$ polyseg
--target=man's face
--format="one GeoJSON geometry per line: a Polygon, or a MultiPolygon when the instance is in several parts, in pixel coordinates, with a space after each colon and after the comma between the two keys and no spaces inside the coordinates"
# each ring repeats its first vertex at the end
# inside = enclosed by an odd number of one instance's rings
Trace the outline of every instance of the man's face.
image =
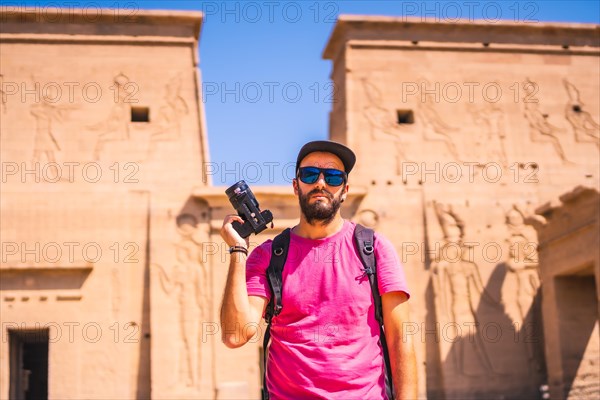
{"type": "MultiPolygon", "coordinates": [[[[331,186],[326,183],[322,173],[314,184],[307,184],[301,181],[297,178],[293,180],[294,190],[295,194],[299,196],[299,203],[303,214],[310,225],[316,222],[327,224],[333,220],[339,209],[342,201],[347,197],[348,185],[345,183],[339,186],[331,186]]],[[[324,152],[314,152],[307,155],[300,163],[300,167],[307,167],[330,168],[344,171],[344,166],[341,160],[333,154],[324,152]]]]}

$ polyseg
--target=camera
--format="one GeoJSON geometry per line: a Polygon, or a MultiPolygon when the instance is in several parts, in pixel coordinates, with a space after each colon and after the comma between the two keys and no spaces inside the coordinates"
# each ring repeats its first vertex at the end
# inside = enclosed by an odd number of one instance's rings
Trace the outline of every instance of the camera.
{"type": "Polygon", "coordinates": [[[228,188],[225,192],[230,202],[237,212],[240,217],[245,221],[243,224],[237,221],[232,222],[233,228],[239,233],[241,237],[245,238],[249,236],[253,233],[257,234],[265,230],[268,224],[273,221],[273,214],[268,210],[260,211],[258,201],[244,180],[241,180],[228,188]]]}

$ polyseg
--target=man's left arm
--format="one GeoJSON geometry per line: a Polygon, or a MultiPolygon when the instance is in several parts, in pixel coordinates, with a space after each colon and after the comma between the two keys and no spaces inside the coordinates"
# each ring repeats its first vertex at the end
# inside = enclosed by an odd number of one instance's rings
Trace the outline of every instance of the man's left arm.
{"type": "Polygon", "coordinates": [[[394,291],[382,295],[382,304],[385,334],[390,358],[396,400],[416,399],[418,394],[417,379],[417,372],[416,359],[412,335],[407,335],[405,330],[409,321],[409,309],[406,301],[408,297],[406,293],[399,291],[394,291]]]}

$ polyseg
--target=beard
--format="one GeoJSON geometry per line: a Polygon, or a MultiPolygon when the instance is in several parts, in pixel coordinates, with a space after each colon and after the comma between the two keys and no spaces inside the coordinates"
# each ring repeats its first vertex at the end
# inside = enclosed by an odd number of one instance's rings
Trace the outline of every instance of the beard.
{"type": "Polygon", "coordinates": [[[316,222],[326,225],[332,221],[340,208],[342,202],[341,198],[342,192],[337,198],[332,194],[324,190],[315,189],[305,194],[304,194],[298,186],[299,200],[300,208],[307,221],[311,225],[315,225],[316,222]],[[318,201],[310,205],[310,197],[316,194],[325,195],[330,201],[329,203],[318,201]]]}

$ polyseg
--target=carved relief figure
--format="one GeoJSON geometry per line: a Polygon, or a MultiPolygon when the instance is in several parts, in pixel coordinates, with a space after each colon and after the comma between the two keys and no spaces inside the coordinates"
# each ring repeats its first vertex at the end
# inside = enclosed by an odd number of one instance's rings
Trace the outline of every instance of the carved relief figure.
{"type": "MultiPolygon", "coordinates": [[[[525,224],[526,219],[522,211],[516,205],[506,215],[506,223],[509,233],[508,243],[509,247],[509,258],[504,263],[506,273],[505,286],[510,290],[504,290],[502,295],[505,312],[517,326],[525,330],[526,337],[532,337],[530,323],[525,323],[525,319],[531,307],[540,286],[536,248],[538,243],[531,232],[533,228],[525,224]]],[[[526,341],[529,362],[534,362],[534,350],[532,341],[526,341]]]]}
{"type": "Polygon", "coordinates": [[[68,112],[76,107],[73,106],[52,104],[51,100],[56,98],[49,89],[43,93],[41,97],[41,102],[33,104],[30,108],[31,115],[35,118],[36,126],[34,138],[33,163],[42,162],[42,156],[45,156],[47,162],[51,163],[56,161],[55,152],[62,150],[54,133],[54,122],[63,122],[68,112]]]}
{"type": "Polygon", "coordinates": [[[460,339],[454,343],[457,347],[455,362],[457,369],[464,375],[474,375],[467,372],[465,366],[465,354],[469,349],[474,352],[479,362],[478,375],[495,373],[479,332],[476,328],[478,324],[476,312],[480,298],[484,298],[496,305],[498,304],[485,289],[476,263],[470,258],[469,249],[463,242],[465,224],[450,206],[434,203],[435,210],[444,235],[444,242],[432,265],[434,287],[436,294],[437,306],[450,322],[454,323],[456,337],[460,339]],[[471,349],[466,348],[471,345],[471,349]]]}
{"type": "Polygon", "coordinates": [[[509,259],[504,263],[507,269],[507,273],[514,274],[517,285],[517,289],[515,293],[504,300],[505,306],[507,312],[514,322],[522,323],[534,297],[540,285],[537,261],[537,255],[536,248],[537,242],[530,232],[532,228],[525,223],[525,217],[522,211],[515,205],[506,215],[506,224],[510,234],[508,239],[509,245],[509,259]]]}
{"type": "Polygon", "coordinates": [[[177,263],[168,271],[157,265],[162,287],[166,294],[176,296],[179,304],[178,315],[183,346],[180,352],[180,372],[182,379],[188,387],[198,387],[200,378],[201,340],[201,322],[209,320],[208,274],[203,256],[203,245],[208,239],[208,235],[204,233],[198,225],[196,217],[190,214],[182,214],[177,217],[178,229],[181,239],[175,246],[177,263]]]}
{"type": "Polygon", "coordinates": [[[471,112],[475,125],[485,132],[485,136],[482,135],[482,141],[481,145],[486,149],[486,154],[489,159],[499,161],[503,167],[508,168],[505,140],[506,140],[506,126],[504,113],[498,104],[487,102],[480,107],[474,107],[471,112]]]}
{"type": "Polygon", "coordinates": [[[566,119],[570,122],[575,134],[575,139],[579,142],[591,142],[600,147],[600,125],[594,121],[593,117],[589,112],[584,110],[585,105],[581,100],[579,90],[565,78],[563,82],[568,95],[569,100],[565,108],[566,119]]]}
{"type": "Polygon", "coordinates": [[[503,298],[506,311],[513,321],[522,324],[540,285],[540,283],[535,256],[534,244],[521,234],[516,234],[509,237],[509,258],[505,264],[508,274],[513,274],[516,282],[516,289],[512,296],[503,298]]]}
{"type": "Polygon", "coordinates": [[[535,142],[546,143],[550,142],[563,162],[568,162],[566,154],[556,134],[561,130],[548,122],[548,114],[543,113],[540,109],[539,100],[533,96],[537,91],[537,84],[527,78],[523,85],[525,95],[523,101],[525,109],[524,113],[525,117],[529,123],[531,140],[535,142]]]}
{"type": "Polygon", "coordinates": [[[189,113],[189,109],[187,104],[181,95],[181,76],[177,75],[166,84],[165,93],[165,103],[160,107],[157,119],[158,128],[152,135],[152,140],[173,140],[179,138],[181,131],[181,125],[180,121],[183,116],[189,113]]]}
{"type": "MultiPolygon", "coordinates": [[[[459,153],[452,137],[453,134],[459,131],[459,128],[447,124],[435,108],[430,99],[431,94],[425,92],[417,103],[417,114],[418,119],[423,126],[424,138],[430,141],[440,141],[444,142],[454,159],[460,160],[459,153]]],[[[422,79],[419,82],[419,86],[422,91],[431,86],[428,80],[422,79]]]]}
{"type": "Polygon", "coordinates": [[[370,126],[371,136],[373,140],[377,141],[381,139],[390,139],[395,143],[396,151],[398,155],[398,171],[400,171],[400,163],[403,161],[410,161],[405,152],[405,144],[402,140],[402,134],[406,133],[396,122],[392,111],[383,107],[382,95],[378,88],[365,78],[360,79],[364,90],[367,103],[363,109],[363,114],[370,126]]]}
{"type": "Polygon", "coordinates": [[[157,142],[166,141],[173,141],[179,139],[181,132],[181,121],[183,117],[189,113],[189,108],[181,94],[181,84],[182,86],[181,76],[177,75],[168,82],[165,87],[165,93],[164,102],[160,107],[155,121],[156,127],[150,137],[150,143],[148,151],[148,158],[155,150],[157,142]]]}
{"type": "Polygon", "coordinates": [[[110,142],[117,141],[124,141],[129,139],[129,126],[131,115],[129,100],[135,87],[126,75],[121,73],[114,77],[113,81],[116,94],[113,105],[107,118],[103,121],[87,127],[93,131],[98,132],[96,142],[93,153],[93,159],[99,160],[105,145],[110,142]]]}

